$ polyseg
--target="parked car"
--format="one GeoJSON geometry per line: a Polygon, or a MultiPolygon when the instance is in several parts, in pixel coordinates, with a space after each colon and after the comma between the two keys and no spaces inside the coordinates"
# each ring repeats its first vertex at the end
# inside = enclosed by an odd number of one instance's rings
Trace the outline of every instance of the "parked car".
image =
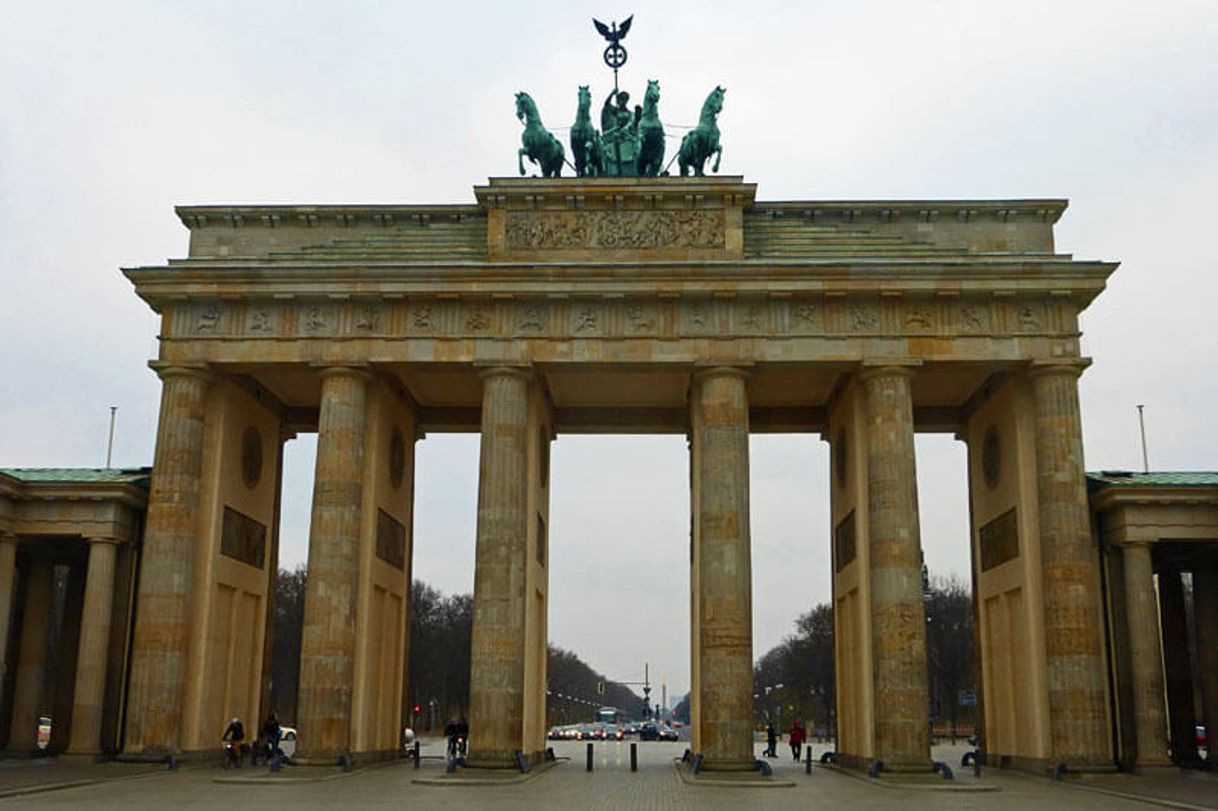
{"type": "Polygon", "coordinates": [[[297,743],[297,730],[293,727],[280,725],[280,734],[281,732],[279,747],[282,752],[286,757],[290,758],[294,756],[297,743]]]}

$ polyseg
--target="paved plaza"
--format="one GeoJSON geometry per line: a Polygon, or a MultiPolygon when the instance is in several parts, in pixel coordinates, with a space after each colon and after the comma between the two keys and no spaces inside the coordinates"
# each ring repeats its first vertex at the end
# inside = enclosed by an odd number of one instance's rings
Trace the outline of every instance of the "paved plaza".
{"type": "MultiPolygon", "coordinates": [[[[672,763],[684,751],[685,743],[639,743],[639,771],[630,772],[630,743],[595,743],[593,773],[585,771],[585,744],[559,742],[555,747],[561,763],[529,780],[490,786],[435,786],[414,781],[442,777],[442,742],[430,741],[422,748],[424,757],[417,771],[408,760],[347,773],[290,768],[273,777],[265,769],[224,770],[216,766],[185,767],[175,772],[128,764],[69,766],[61,763],[4,761],[0,769],[0,794],[60,782],[76,783],[74,787],[0,798],[2,808],[176,808],[271,807],[297,809],[364,808],[547,808],[712,809],[817,807],[830,808],[972,809],[1047,808],[1103,809],[1110,811],[1155,807],[1218,808],[1218,775],[1181,775],[1177,772],[1147,777],[1116,775],[1083,778],[1061,784],[1018,773],[987,770],[979,784],[970,771],[958,773],[952,789],[940,791],[936,784],[914,789],[884,787],[869,780],[815,765],[811,775],[791,760],[787,747],[779,748],[787,756],[772,760],[776,779],[794,783],[793,787],[731,788],[688,785],[672,763]]],[[[958,764],[962,746],[936,746],[935,757],[958,764]]]]}

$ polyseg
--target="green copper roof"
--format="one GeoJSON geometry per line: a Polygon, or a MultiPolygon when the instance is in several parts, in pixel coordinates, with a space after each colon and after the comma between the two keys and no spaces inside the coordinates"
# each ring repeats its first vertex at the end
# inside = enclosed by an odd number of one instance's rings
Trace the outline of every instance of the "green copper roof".
{"type": "Polygon", "coordinates": [[[1112,486],[1121,487],[1211,487],[1218,486],[1218,472],[1208,471],[1157,471],[1145,473],[1114,470],[1086,473],[1090,485],[1096,489],[1112,486]]]}
{"type": "Polygon", "coordinates": [[[0,474],[28,483],[60,483],[67,484],[90,483],[122,483],[146,486],[151,470],[147,468],[111,468],[105,469],[83,468],[0,468],[0,474]]]}

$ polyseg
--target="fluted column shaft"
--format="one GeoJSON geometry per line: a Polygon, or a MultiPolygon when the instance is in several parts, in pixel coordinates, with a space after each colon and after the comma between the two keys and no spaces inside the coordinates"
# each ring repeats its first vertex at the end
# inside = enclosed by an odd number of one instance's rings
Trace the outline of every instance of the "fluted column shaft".
{"type": "Polygon", "coordinates": [[[1203,711],[1208,737],[1208,760],[1211,765],[1218,765],[1218,565],[1211,564],[1195,567],[1193,574],[1193,592],[1198,641],[1198,652],[1202,685],[1203,711]]]}
{"type": "Polygon", "coordinates": [[[28,562],[20,644],[16,672],[9,749],[16,751],[32,751],[36,750],[38,722],[47,705],[47,656],[52,604],[53,564],[49,557],[31,556],[28,562]]]}
{"type": "Polygon", "coordinates": [[[68,752],[74,754],[99,754],[106,681],[113,598],[116,544],[109,539],[89,539],[89,550],[78,651],[71,730],[68,752]]]}
{"type": "Polygon", "coordinates": [[[927,654],[920,537],[916,482],[916,466],[910,368],[889,366],[867,369],[860,376],[866,391],[868,497],[876,758],[883,761],[885,771],[930,771],[929,739],[927,654]]]}
{"type": "MultiPolygon", "coordinates": [[[[8,657],[7,645],[10,634],[10,626],[16,581],[16,562],[17,541],[16,536],[7,532],[0,532],[0,691],[2,691],[5,680],[4,665],[8,657]]],[[[0,702],[6,698],[0,693],[0,702]]]]}
{"type": "Polygon", "coordinates": [[[1133,543],[1122,546],[1127,620],[1135,719],[1136,762],[1140,767],[1170,764],[1167,748],[1167,724],[1165,710],[1164,680],[1161,664],[1161,645],[1150,543],[1133,543]]]}
{"type": "Polygon", "coordinates": [[[1168,702],[1169,728],[1172,760],[1180,764],[1194,764],[1199,758],[1195,734],[1194,696],[1184,593],[1181,572],[1177,569],[1169,569],[1160,573],[1159,584],[1163,641],[1163,662],[1168,702]]]}
{"type": "Polygon", "coordinates": [[[354,671],[358,551],[363,490],[364,434],[369,374],[361,369],[336,367],[322,371],[322,386],[301,649],[298,709],[300,759],[330,762],[349,751],[354,671]]]}
{"type": "Polygon", "coordinates": [[[1109,763],[1111,746],[1107,717],[1105,665],[1099,629],[1101,623],[1099,557],[1092,535],[1086,488],[1077,380],[1082,368],[1070,364],[1034,368],[1030,374],[1034,396],[1038,508],[1040,528],[1045,640],[1052,760],[1080,764],[1109,763]]]}
{"type": "Polygon", "coordinates": [[[210,377],[197,368],[167,367],[159,370],[163,387],[156,446],[141,560],[128,696],[126,750],[133,754],[178,751],[181,699],[188,653],[191,593],[194,579],[200,485],[203,451],[205,401],[210,377]]]}
{"type": "Polygon", "coordinates": [[[752,586],[749,496],[749,429],[746,375],[741,369],[719,367],[700,372],[695,383],[691,416],[699,487],[698,508],[699,624],[700,753],[707,770],[752,769],[755,759],[753,749],[752,586]]]}
{"type": "Polygon", "coordinates": [[[527,535],[528,531],[528,405],[530,378],[525,369],[498,367],[483,372],[483,386],[470,687],[470,764],[490,767],[511,765],[514,751],[523,746],[524,678],[525,667],[527,535]]]}

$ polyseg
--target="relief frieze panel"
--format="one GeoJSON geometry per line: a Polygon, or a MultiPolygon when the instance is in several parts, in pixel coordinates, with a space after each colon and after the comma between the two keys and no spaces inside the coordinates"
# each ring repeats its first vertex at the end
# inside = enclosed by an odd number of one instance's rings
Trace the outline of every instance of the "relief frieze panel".
{"type": "Polygon", "coordinates": [[[721,210],[578,211],[509,211],[506,220],[506,247],[510,250],[553,250],[596,249],[647,250],[673,248],[713,249],[725,247],[725,212],[721,210]]]}
{"type": "Polygon", "coordinates": [[[1071,303],[1005,298],[922,299],[747,293],[726,296],[688,295],[515,298],[425,298],[396,300],[191,302],[176,306],[167,322],[170,337],[189,340],[210,339],[448,338],[675,339],[686,337],[835,337],[908,336],[981,337],[995,335],[1054,335],[1072,341],[1077,325],[1071,303]]]}

